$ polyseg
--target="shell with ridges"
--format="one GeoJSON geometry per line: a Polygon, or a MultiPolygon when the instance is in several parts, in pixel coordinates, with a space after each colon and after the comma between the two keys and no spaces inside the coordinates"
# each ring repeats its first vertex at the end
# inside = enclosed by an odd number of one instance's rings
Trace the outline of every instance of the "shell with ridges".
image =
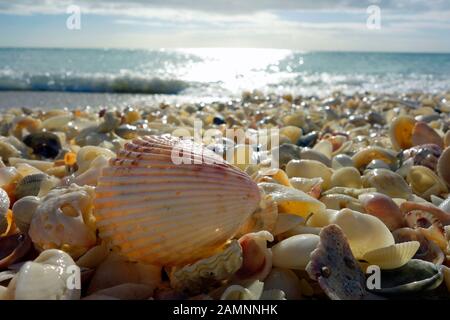
{"type": "Polygon", "coordinates": [[[191,265],[188,265],[178,269],[174,268],[170,274],[170,281],[172,288],[193,293],[199,293],[206,289],[211,285],[230,278],[233,274],[241,268],[243,260],[242,253],[242,249],[238,241],[233,240],[224,250],[210,257],[198,261],[191,265]]]}
{"type": "Polygon", "coordinates": [[[364,254],[363,259],[372,265],[376,265],[383,269],[393,269],[401,267],[411,260],[416,253],[419,248],[420,244],[418,241],[411,241],[398,244],[394,244],[390,246],[373,250],[364,254]]]}
{"type": "Polygon", "coordinates": [[[189,140],[184,140],[167,135],[161,136],[144,136],[125,144],[124,149],[118,152],[118,157],[110,160],[109,166],[105,168],[96,188],[95,213],[100,237],[106,240],[122,254],[131,260],[162,265],[178,265],[190,263],[213,254],[236,234],[241,225],[258,206],[260,199],[260,192],[257,186],[248,175],[228,163],[211,151],[189,140]]]}

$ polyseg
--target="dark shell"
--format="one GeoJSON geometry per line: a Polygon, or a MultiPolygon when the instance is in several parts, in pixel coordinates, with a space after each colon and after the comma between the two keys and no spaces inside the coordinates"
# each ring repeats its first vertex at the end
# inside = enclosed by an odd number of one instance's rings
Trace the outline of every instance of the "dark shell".
{"type": "Polygon", "coordinates": [[[8,236],[2,237],[0,239],[0,270],[6,268],[10,265],[16,262],[27,254],[31,247],[31,241],[28,235],[19,233],[8,236]]]}
{"type": "Polygon", "coordinates": [[[421,165],[429,168],[434,171],[436,170],[438,160],[442,153],[442,149],[438,145],[432,144],[426,144],[424,145],[416,146],[406,150],[402,152],[402,157],[403,161],[412,158],[415,165],[421,165]]]}
{"type": "Polygon", "coordinates": [[[21,180],[18,183],[16,187],[15,192],[16,199],[18,199],[22,198],[26,196],[36,196],[39,194],[40,188],[42,181],[46,179],[48,177],[47,175],[42,173],[37,173],[39,174],[33,174],[26,176],[21,180]]]}
{"type": "Polygon", "coordinates": [[[442,282],[444,278],[442,268],[426,261],[416,259],[412,259],[405,265],[403,267],[391,270],[382,270],[380,277],[381,283],[381,288],[370,290],[375,293],[383,295],[399,295],[412,294],[424,291],[429,291],[437,288],[442,282]]]}
{"type": "Polygon", "coordinates": [[[293,144],[285,143],[276,148],[272,149],[272,154],[276,157],[278,154],[278,160],[280,168],[285,168],[286,164],[290,161],[294,159],[296,160],[300,159],[301,148],[293,144]]]}
{"type": "Polygon", "coordinates": [[[297,145],[303,147],[310,147],[314,146],[316,142],[319,137],[319,133],[315,131],[313,131],[299,138],[298,142],[297,140],[297,145]]]}
{"type": "Polygon", "coordinates": [[[33,153],[40,156],[44,158],[49,158],[53,159],[57,156],[61,149],[61,143],[58,136],[56,134],[49,132],[39,132],[37,133],[33,133],[26,136],[23,141],[27,146],[33,149],[33,153]]]}

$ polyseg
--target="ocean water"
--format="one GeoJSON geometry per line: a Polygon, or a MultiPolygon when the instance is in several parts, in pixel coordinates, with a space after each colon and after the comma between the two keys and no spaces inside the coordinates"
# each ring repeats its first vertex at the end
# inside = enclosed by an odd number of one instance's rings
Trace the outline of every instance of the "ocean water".
{"type": "Polygon", "coordinates": [[[163,50],[71,49],[32,49],[0,48],[0,106],[20,103],[20,96],[42,97],[63,96],[89,97],[88,93],[106,94],[110,97],[119,94],[148,97],[148,95],[171,95],[208,98],[237,97],[244,90],[258,89],[264,92],[284,93],[289,92],[296,94],[324,96],[335,90],[340,90],[349,94],[366,91],[400,93],[413,91],[436,92],[450,90],[450,54],[319,52],[299,52],[288,50],[266,49],[193,49],[163,50]],[[10,92],[7,96],[4,91],[10,92]]]}

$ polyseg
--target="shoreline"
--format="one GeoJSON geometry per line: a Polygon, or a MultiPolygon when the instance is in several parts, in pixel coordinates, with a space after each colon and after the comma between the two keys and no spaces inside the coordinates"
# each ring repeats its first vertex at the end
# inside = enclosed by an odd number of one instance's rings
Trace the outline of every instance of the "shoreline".
{"type": "Polygon", "coordinates": [[[321,100],[325,101],[330,99],[334,96],[342,96],[347,98],[356,97],[369,97],[373,100],[384,99],[414,100],[421,96],[435,99],[438,101],[450,101],[450,90],[442,92],[423,92],[413,91],[404,93],[372,92],[355,92],[352,94],[345,94],[339,91],[336,91],[329,94],[315,95],[298,95],[288,92],[284,94],[262,92],[258,90],[248,91],[244,91],[239,95],[204,95],[206,96],[183,94],[140,94],[118,93],[97,93],[46,91],[0,91],[0,112],[6,110],[13,108],[19,108],[40,109],[44,110],[53,109],[73,109],[90,107],[93,108],[111,108],[140,107],[150,107],[160,103],[174,104],[226,102],[231,101],[242,100],[244,96],[251,96],[254,92],[257,95],[262,95],[273,98],[287,96],[292,96],[292,99],[321,100]]]}

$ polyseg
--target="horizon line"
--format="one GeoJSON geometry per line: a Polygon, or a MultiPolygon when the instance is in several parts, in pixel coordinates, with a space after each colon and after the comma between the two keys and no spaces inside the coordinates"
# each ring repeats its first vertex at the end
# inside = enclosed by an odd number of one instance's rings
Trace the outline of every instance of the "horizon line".
{"type": "Polygon", "coordinates": [[[350,50],[328,49],[310,50],[287,48],[254,47],[216,47],[218,46],[207,47],[143,47],[128,48],[118,47],[70,47],[48,46],[4,46],[0,45],[0,49],[22,49],[41,50],[45,49],[50,50],[102,50],[106,51],[111,50],[122,50],[127,51],[140,50],[144,51],[161,50],[189,50],[196,49],[200,50],[205,49],[231,49],[242,50],[249,49],[272,50],[287,50],[295,52],[308,53],[371,53],[394,54],[450,54],[450,51],[394,51],[396,50],[389,51],[379,50],[375,51],[359,50],[350,50]]]}

